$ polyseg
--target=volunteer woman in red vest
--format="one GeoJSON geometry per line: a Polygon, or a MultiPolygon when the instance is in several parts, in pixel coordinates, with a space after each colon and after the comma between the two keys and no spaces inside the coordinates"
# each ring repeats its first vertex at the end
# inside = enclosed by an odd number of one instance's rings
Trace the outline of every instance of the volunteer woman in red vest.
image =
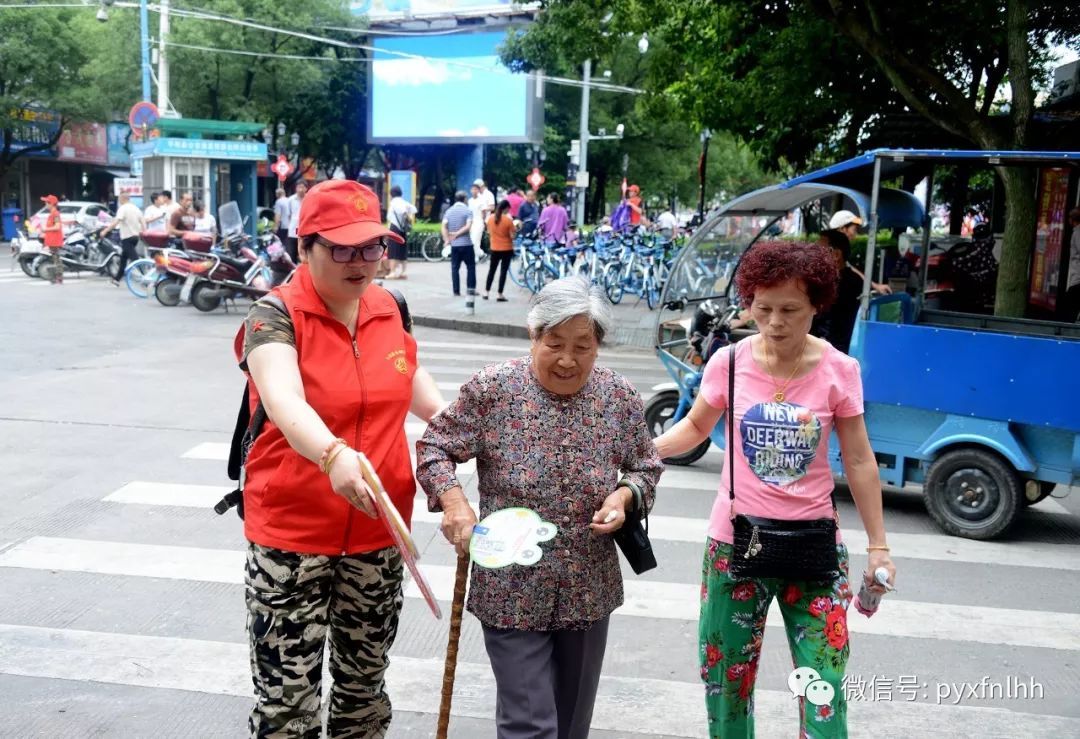
{"type": "Polygon", "coordinates": [[[381,224],[379,201],[370,189],[352,181],[333,180],[312,187],[301,205],[298,233],[301,264],[291,282],[254,304],[246,319],[242,367],[248,371],[269,418],[252,447],[245,468],[245,534],[248,539],[246,586],[251,663],[257,701],[248,721],[252,737],[320,736],[321,657],[329,634],[331,676],[328,736],[383,736],[391,720],[391,705],[384,686],[387,652],[394,640],[402,601],[402,561],[385,526],[377,519],[354,450],[364,452],[405,520],[410,521],[416,487],[403,423],[409,412],[427,421],[443,407],[443,400],[429,374],[418,366],[416,343],[404,327],[394,296],[372,282],[389,240],[402,240],[381,224]]]}
{"type": "Polygon", "coordinates": [[[43,240],[43,246],[51,251],[53,266],[53,275],[52,280],[53,284],[63,284],[63,263],[60,256],[60,251],[64,242],[64,238],[60,213],[58,207],[58,199],[55,195],[49,194],[40,199],[47,204],[48,210],[44,224],[41,229],[43,240]]]}

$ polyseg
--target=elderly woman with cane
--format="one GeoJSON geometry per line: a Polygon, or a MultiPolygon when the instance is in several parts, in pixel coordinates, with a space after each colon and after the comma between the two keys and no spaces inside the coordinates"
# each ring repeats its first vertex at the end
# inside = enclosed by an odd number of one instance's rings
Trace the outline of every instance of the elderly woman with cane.
{"type": "Polygon", "coordinates": [[[650,509],[662,466],[645,425],[642,399],[628,380],[596,363],[599,347],[613,320],[604,294],[580,277],[553,281],[538,295],[527,319],[532,342],[530,355],[486,367],[464,384],[456,401],[434,418],[417,446],[417,477],[427,494],[430,510],[443,512],[442,532],[461,554],[467,552],[476,517],[455,475],[455,465],[476,458],[479,475],[479,508],[482,516],[510,507],[528,508],[559,528],[537,564],[492,569],[473,566],[468,608],[480,621],[497,686],[497,733],[500,738],[582,739],[588,735],[605,649],[610,614],[623,603],[622,576],[612,534],[623,525],[628,508],[650,509]]]}
{"type": "MultiPolygon", "coordinates": [[[[830,307],[837,293],[836,261],[825,246],[791,242],[757,243],[742,259],[734,282],[739,296],[747,304],[760,333],[714,356],[706,367],[698,397],[687,416],[655,440],[661,456],[676,457],[702,443],[727,411],[727,459],[711,516],[704,555],[699,635],[700,674],[705,684],[710,737],[754,736],[754,691],[766,618],[773,598],[777,599],[787,632],[793,664],[813,680],[800,695],[801,737],[846,737],[846,705],[842,682],[849,654],[846,613],[852,595],[848,580],[848,554],[840,536],[828,451],[830,432],[836,429],[848,483],[870,544],[867,548],[868,573],[884,567],[891,587],[896,577],[886,541],[879,474],[864,422],[862,385],[858,363],[823,340],[809,335],[812,318],[830,307]]],[[[878,594],[886,587],[868,578],[866,583],[878,594]]]]}

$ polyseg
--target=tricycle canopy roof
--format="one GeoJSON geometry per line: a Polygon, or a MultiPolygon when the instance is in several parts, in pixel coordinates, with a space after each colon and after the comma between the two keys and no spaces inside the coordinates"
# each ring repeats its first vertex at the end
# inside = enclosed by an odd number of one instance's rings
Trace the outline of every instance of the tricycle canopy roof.
{"type": "MultiPolygon", "coordinates": [[[[871,209],[871,202],[868,194],[851,189],[825,183],[808,183],[792,186],[787,183],[759,189],[735,199],[722,208],[723,215],[782,215],[809,202],[833,195],[841,195],[853,202],[860,216],[867,222],[871,209]]],[[[878,211],[878,222],[880,227],[890,228],[921,227],[925,213],[924,204],[911,193],[893,188],[882,188],[879,194],[878,211]]]]}
{"type": "Polygon", "coordinates": [[[807,183],[831,184],[867,193],[872,191],[874,161],[881,158],[881,180],[888,180],[912,170],[926,172],[933,166],[965,163],[991,165],[1058,166],[1067,163],[1080,163],[1080,152],[1060,151],[999,151],[965,150],[876,149],[853,158],[792,179],[778,187],[789,188],[807,183]]]}

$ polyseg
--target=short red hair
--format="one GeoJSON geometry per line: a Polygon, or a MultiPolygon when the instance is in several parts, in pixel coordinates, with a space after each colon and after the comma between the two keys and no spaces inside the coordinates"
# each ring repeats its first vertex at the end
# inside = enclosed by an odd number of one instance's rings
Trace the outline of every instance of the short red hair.
{"type": "Polygon", "coordinates": [[[802,281],[812,306],[820,312],[828,309],[835,302],[839,280],[835,260],[830,249],[822,245],[798,241],[767,241],[754,244],[740,260],[735,278],[735,287],[744,306],[752,303],[757,289],[777,286],[790,280],[802,281]]]}

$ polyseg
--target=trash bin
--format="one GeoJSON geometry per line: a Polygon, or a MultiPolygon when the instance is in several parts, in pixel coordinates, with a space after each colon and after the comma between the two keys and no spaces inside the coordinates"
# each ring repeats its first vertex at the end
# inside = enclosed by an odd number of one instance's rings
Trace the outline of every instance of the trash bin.
{"type": "Polygon", "coordinates": [[[20,208],[4,208],[0,214],[2,217],[2,226],[3,240],[9,242],[13,240],[17,232],[22,228],[23,224],[24,214],[20,208]]]}

